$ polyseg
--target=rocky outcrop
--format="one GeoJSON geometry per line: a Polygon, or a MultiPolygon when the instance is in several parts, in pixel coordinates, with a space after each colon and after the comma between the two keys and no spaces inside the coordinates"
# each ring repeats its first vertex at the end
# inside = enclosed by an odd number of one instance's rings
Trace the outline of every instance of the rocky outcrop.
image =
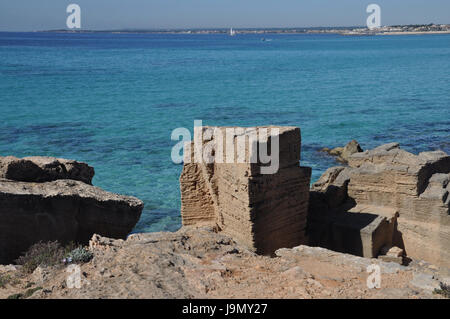
{"type": "Polygon", "coordinates": [[[293,127],[263,127],[247,129],[234,127],[236,135],[226,136],[228,128],[208,127],[198,128],[202,134],[197,135],[191,145],[191,150],[195,149],[196,145],[201,145],[206,148],[212,145],[215,150],[215,154],[220,153],[217,149],[219,140],[231,140],[232,145],[226,149],[238,149],[238,136],[245,136],[245,145],[242,149],[246,157],[240,162],[233,157],[233,161],[228,163],[215,161],[208,164],[204,162],[185,163],[180,179],[181,197],[182,205],[181,212],[183,225],[216,225],[219,229],[250,249],[259,253],[268,255],[273,254],[276,249],[283,247],[293,247],[307,242],[305,235],[311,168],[299,167],[300,157],[300,129],[293,127]],[[275,143],[275,139],[280,143],[277,155],[279,161],[278,170],[270,174],[262,174],[262,168],[267,167],[268,163],[263,164],[256,151],[275,143]],[[263,138],[260,129],[269,129],[269,135],[263,138]],[[259,159],[254,162],[250,161],[254,154],[259,159]],[[251,143],[249,137],[254,133],[255,139],[251,143]],[[210,136],[206,140],[199,136],[210,136]],[[278,129],[277,134],[271,129],[278,129]]]}
{"type": "Polygon", "coordinates": [[[351,298],[441,298],[433,293],[443,279],[428,265],[411,265],[407,267],[374,259],[363,258],[331,251],[326,249],[301,246],[290,249],[281,249],[277,251],[274,258],[259,256],[238,244],[231,238],[210,228],[199,228],[185,227],[174,233],[161,233],[133,234],[126,240],[114,240],[98,236],[93,237],[90,244],[94,257],[91,261],[80,266],[80,289],[70,289],[67,285],[68,268],[63,266],[50,268],[40,268],[26,278],[14,278],[19,271],[12,267],[0,269],[0,276],[13,277],[0,292],[0,298],[5,298],[11,295],[21,293],[39,286],[43,288],[34,292],[30,298],[104,298],[182,298],[186,299],[207,298],[243,299],[248,298],[286,298],[295,299],[328,298],[332,299],[351,298]],[[374,264],[380,266],[380,289],[368,289],[367,279],[373,272],[368,272],[368,267],[374,264]]]}
{"type": "Polygon", "coordinates": [[[332,156],[336,157],[336,159],[340,162],[345,164],[348,163],[350,156],[356,153],[363,152],[363,150],[359,144],[356,140],[352,140],[347,144],[343,147],[337,147],[333,149],[325,148],[324,147],[321,151],[325,152],[332,156]]]}
{"type": "Polygon", "coordinates": [[[398,247],[395,247],[385,246],[381,249],[379,257],[378,258],[386,262],[393,262],[397,263],[401,265],[404,263],[404,250],[398,247]]]}
{"type": "Polygon", "coordinates": [[[94,233],[115,238],[125,238],[132,230],[138,221],[144,204],[136,198],[112,194],[84,182],[91,182],[94,170],[86,164],[67,160],[36,157],[20,160],[11,157],[1,158],[2,168],[2,174],[10,179],[0,178],[0,263],[10,263],[36,242],[57,240],[64,244],[73,241],[86,244],[94,233]],[[53,181],[41,182],[48,179],[53,181]]]}
{"type": "Polygon", "coordinates": [[[94,175],[94,169],[87,164],[71,160],[61,159],[50,157],[26,157],[21,159],[11,156],[0,157],[0,178],[25,182],[47,182],[62,179],[68,179],[81,181],[88,184],[92,184],[92,179],[94,175]]]}
{"type": "Polygon", "coordinates": [[[420,153],[415,155],[400,149],[398,143],[391,143],[372,150],[353,154],[349,159],[349,167],[337,167],[329,169],[312,188],[309,219],[309,232],[312,244],[336,249],[334,237],[346,237],[337,225],[345,224],[344,229],[356,224],[351,221],[363,214],[367,217],[365,226],[354,232],[353,239],[338,250],[352,252],[355,241],[359,235],[364,246],[373,245],[372,257],[377,255],[381,247],[394,245],[404,249],[409,257],[426,260],[444,267],[450,267],[450,223],[449,206],[450,156],[441,151],[420,153]],[[372,227],[373,231],[369,241],[363,239],[367,226],[372,227]],[[381,217],[387,222],[387,226],[375,227],[381,217]],[[350,221],[339,222],[348,217],[350,221]]]}

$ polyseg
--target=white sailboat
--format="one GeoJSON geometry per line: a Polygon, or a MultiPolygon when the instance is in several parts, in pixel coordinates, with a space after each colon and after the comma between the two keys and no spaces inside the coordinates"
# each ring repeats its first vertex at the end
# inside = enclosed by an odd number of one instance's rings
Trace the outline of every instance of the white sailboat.
{"type": "Polygon", "coordinates": [[[231,28],[229,33],[231,37],[232,36],[235,36],[236,34],[236,32],[232,29],[234,28],[231,28]]]}

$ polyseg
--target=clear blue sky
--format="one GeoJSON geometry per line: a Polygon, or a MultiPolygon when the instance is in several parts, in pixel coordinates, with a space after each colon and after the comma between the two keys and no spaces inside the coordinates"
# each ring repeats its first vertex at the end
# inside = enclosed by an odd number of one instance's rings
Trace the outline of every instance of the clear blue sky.
{"type": "Polygon", "coordinates": [[[134,28],[146,29],[159,28],[255,27],[288,27],[343,26],[364,25],[368,14],[364,11],[369,3],[379,4],[382,9],[382,25],[436,23],[450,23],[450,0],[290,0],[0,0],[0,31],[28,31],[66,28],[66,6],[72,2],[80,5],[82,12],[82,29],[111,29],[134,28]]]}

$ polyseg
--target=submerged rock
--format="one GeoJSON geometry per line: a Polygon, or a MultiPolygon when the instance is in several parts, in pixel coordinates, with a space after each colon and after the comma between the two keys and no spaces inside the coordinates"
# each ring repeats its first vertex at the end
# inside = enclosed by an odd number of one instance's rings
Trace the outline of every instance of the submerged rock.
{"type": "Polygon", "coordinates": [[[139,220],[143,207],[143,202],[136,198],[109,193],[101,189],[85,183],[92,180],[94,170],[86,164],[68,160],[36,157],[19,160],[12,157],[0,158],[1,167],[0,171],[3,176],[11,179],[0,178],[0,263],[11,263],[32,245],[40,241],[52,241],[57,240],[63,244],[72,241],[87,244],[94,233],[115,238],[126,238],[139,220]],[[54,181],[36,182],[49,179],[54,181]],[[22,179],[28,181],[16,181],[22,179]]]}

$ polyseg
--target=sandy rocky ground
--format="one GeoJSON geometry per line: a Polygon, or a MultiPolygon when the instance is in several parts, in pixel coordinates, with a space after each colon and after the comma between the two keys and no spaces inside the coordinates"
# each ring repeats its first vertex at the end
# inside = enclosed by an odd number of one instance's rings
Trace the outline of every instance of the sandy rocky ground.
{"type": "Polygon", "coordinates": [[[231,238],[217,233],[211,228],[197,229],[186,227],[174,233],[133,234],[126,241],[109,239],[95,235],[89,245],[95,257],[88,263],[81,265],[81,288],[69,288],[66,279],[69,274],[64,266],[48,268],[39,268],[32,274],[24,277],[17,266],[0,266],[0,275],[8,275],[15,279],[0,289],[0,298],[7,298],[14,294],[28,292],[28,298],[227,298],[422,298],[443,298],[433,292],[440,282],[449,280],[438,276],[437,267],[421,262],[412,262],[408,267],[334,252],[326,249],[301,246],[291,249],[278,250],[274,258],[259,256],[236,244],[231,238]],[[367,267],[374,263],[381,266],[381,289],[371,289],[367,288],[367,267]]]}

